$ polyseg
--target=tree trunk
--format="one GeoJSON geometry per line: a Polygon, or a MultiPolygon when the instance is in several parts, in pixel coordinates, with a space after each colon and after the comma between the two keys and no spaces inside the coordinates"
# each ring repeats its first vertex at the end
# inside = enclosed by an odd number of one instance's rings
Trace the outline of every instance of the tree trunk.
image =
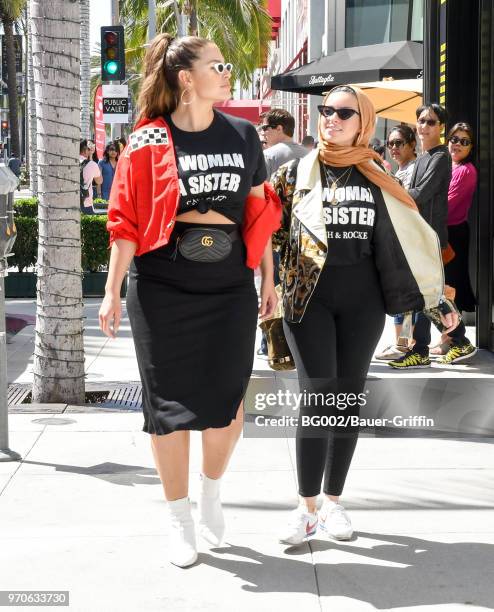
{"type": "Polygon", "coordinates": [[[28,123],[28,138],[29,158],[29,169],[30,189],[34,198],[38,195],[37,160],[37,135],[36,112],[36,107],[34,91],[34,80],[32,50],[32,38],[30,8],[30,4],[28,1],[27,6],[27,50],[27,106],[26,111],[28,123]]]}
{"type": "Polygon", "coordinates": [[[81,59],[80,83],[81,89],[81,138],[90,139],[90,85],[91,77],[90,54],[90,0],[80,0],[81,22],[80,34],[81,40],[81,45],[80,49],[81,59]]]}
{"type": "Polygon", "coordinates": [[[198,36],[197,6],[197,0],[187,0],[185,7],[185,12],[188,18],[188,34],[191,36],[198,36]]]}
{"type": "Polygon", "coordinates": [[[31,16],[33,63],[38,134],[37,139],[39,198],[39,235],[36,333],[33,372],[33,402],[83,404],[85,399],[84,381],[83,308],[81,278],[81,242],[79,196],[79,164],[78,145],[80,137],[80,6],[77,0],[30,0],[31,16]]]}
{"type": "Polygon", "coordinates": [[[17,83],[16,76],[15,45],[14,41],[13,22],[8,16],[4,16],[3,20],[6,54],[7,74],[5,79],[8,89],[9,113],[9,118],[10,140],[11,146],[10,150],[11,156],[19,158],[21,155],[20,148],[18,109],[17,83]]]}

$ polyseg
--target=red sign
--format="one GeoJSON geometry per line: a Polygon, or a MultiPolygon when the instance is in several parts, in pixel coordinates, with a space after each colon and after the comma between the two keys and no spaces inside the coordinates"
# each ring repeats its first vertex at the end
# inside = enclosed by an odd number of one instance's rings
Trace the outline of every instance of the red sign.
{"type": "Polygon", "coordinates": [[[102,87],[100,84],[95,92],[94,105],[94,122],[96,151],[99,159],[102,159],[105,148],[106,138],[105,124],[103,120],[103,106],[102,87]]]}

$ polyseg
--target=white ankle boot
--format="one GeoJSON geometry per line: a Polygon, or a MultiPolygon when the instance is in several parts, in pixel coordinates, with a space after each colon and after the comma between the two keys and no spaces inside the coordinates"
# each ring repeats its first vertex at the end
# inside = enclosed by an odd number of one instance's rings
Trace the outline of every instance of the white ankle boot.
{"type": "Polygon", "coordinates": [[[189,498],[184,498],[167,502],[169,519],[170,546],[169,551],[169,559],[171,563],[180,567],[186,567],[192,565],[197,559],[197,554],[195,532],[195,527],[191,513],[191,506],[189,498]]]}
{"type": "Polygon", "coordinates": [[[201,473],[201,487],[198,501],[199,519],[199,533],[207,542],[213,546],[218,546],[221,544],[225,530],[225,524],[221,505],[220,494],[220,487],[221,479],[211,479],[201,473]]]}

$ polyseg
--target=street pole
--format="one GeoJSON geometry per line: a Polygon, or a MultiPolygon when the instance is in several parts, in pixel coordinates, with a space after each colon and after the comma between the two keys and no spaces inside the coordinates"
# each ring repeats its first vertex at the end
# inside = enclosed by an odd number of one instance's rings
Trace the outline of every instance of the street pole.
{"type": "Polygon", "coordinates": [[[148,41],[151,41],[156,35],[156,0],[148,0],[148,41]]]}
{"type": "Polygon", "coordinates": [[[5,286],[4,279],[8,272],[7,257],[10,253],[14,238],[12,233],[14,225],[13,218],[13,192],[19,183],[17,179],[8,167],[0,166],[0,221],[2,228],[2,234],[0,238],[0,462],[21,460],[21,456],[9,448],[8,415],[7,393],[8,389],[7,370],[6,329],[5,300],[5,286]]]}
{"type": "MultiPolygon", "coordinates": [[[[112,21],[112,25],[120,25],[119,6],[119,0],[111,0],[112,21]]],[[[111,123],[111,137],[112,141],[116,140],[116,139],[121,137],[121,124],[117,124],[111,123]]],[[[121,82],[117,81],[119,84],[121,82]]]]}

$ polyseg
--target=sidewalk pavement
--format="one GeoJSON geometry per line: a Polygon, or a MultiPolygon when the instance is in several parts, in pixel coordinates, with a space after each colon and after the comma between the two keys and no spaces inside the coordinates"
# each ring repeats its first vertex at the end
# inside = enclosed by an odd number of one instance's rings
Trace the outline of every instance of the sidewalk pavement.
{"type": "MultiPolygon", "coordinates": [[[[168,539],[165,526],[163,492],[153,463],[148,435],[142,432],[142,415],[136,411],[56,405],[42,413],[10,413],[10,448],[21,454],[23,461],[0,463],[0,589],[69,590],[71,611],[172,611],[291,610],[340,612],[377,610],[416,611],[492,610],[494,603],[494,588],[488,574],[494,565],[494,530],[492,521],[494,462],[492,450],[494,438],[447,439],[361,436],[342,499],[357,532],[351,542],[335,542],[318,535],[298,549],[277,544],[277,535],[297,501],[294,440],[287,437],[272,439],[242,438],[236,450],[221,489],[228,529],[224,547],[209,550],[200,542],[198,563],[184,571],[169,564],[166,559],[168,539]]],[[[130,331],[126,317],[115,342],[102,336],[97,327],[98,299],[86,304],[86,348],[88,381],[138,381],[130,331]]],[[[30,382],[29,367],[33,344],[33,327],[28,325],[8,345],[9,381],[30,382]]],[[[196,506],[200,465],[200,432],[191,433],[191,499],[196,506]]],[[[9,300],[6,312],[33,314],[35,305],[29,301],[9,300]]],[[[476,376],[493,376],[492,360],[485,354],[475,364],[476,376]]],[[[265,362],[256,359],[255,374],[266,370],[265,362]]],[[[444,368],[434,368],[430,376],[445,376],[444,368]]],[[[465,364],[459,376],[470,375],[465,364]]]]}

